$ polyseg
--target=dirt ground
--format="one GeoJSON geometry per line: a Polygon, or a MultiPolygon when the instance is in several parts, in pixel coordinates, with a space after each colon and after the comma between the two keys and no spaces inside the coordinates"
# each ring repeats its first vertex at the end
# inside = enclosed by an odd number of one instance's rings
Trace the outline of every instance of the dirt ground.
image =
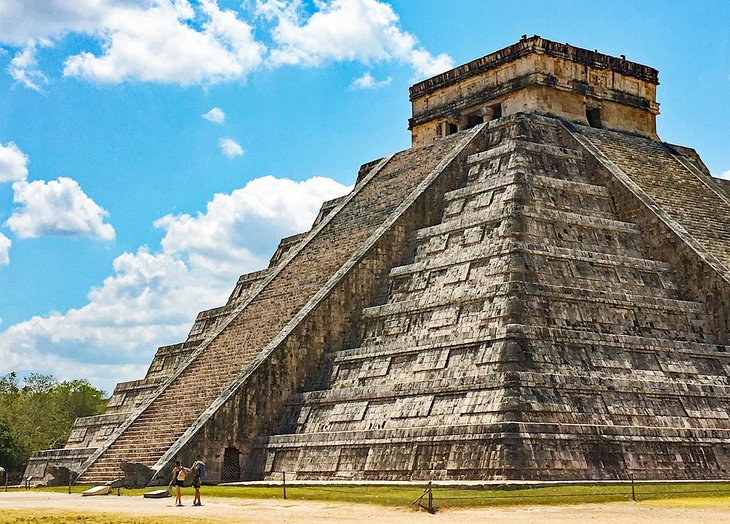
{"type": "Polygon", "coordinates": [[[241,522],[261,524],[302,523],[386,524],[391,523],[405,524],[430,522],[448,524],[494,523],[499,524],[543,523],[548,524],[585,523],[637,524],[674,523],[730,523],[730,504],[727,500],[693,499],[688,501],[642,502],[629,502],[559,506],[526,506],[509,508],[449,510],[440,511],[434,516],[421,511],[373,506],[323,502],[311,502],[225,498],[211,498],[203,501],[205,506],[193,507],[189,498],[181,508],[174,506],[173,499],[144,499],[140,497],[113,496],[83,497],[76,495],[32,491],[0,493],[0,522],[9,522],[2,517],[6,510],[27,510],[31,512],[42,510],[121,514],[131,517],[177,517],[194,522],[196,517],[211,522],[241,522]]]}

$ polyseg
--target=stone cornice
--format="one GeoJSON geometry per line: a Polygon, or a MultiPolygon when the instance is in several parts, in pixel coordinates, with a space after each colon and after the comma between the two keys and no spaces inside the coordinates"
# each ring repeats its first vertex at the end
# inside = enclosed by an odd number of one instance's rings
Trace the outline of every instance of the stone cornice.
{"type": "Polygon", "coordinates": [[[510,46],[475,60],[413,85],[410,89],[410,100],[412,101],[440,89],[462,81],[467,78],[477,75],[501,65],[533,53],[544,54],[571,61],[598,69],[608,69],[624,75],[634,77],[653,84],[658,85],[658,70],[644,65],[608,55],[544,39],[538,36],[528,37],[510,46]]]}

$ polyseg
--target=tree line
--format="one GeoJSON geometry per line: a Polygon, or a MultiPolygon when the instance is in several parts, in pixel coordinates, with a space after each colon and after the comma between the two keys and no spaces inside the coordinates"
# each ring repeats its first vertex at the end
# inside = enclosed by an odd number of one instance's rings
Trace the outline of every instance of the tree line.
{"type": "Polygon", "coordinates": [[[63,447],[73,422],[78,417],[97,415],[104,411],[106,404],[105,392],[93,387],[87,380],[58,381],[54,376],[32,373],[21,380],[14,372],[0,377],[0,465],[9,471],[21,471],[33,451],[63,447]]]}

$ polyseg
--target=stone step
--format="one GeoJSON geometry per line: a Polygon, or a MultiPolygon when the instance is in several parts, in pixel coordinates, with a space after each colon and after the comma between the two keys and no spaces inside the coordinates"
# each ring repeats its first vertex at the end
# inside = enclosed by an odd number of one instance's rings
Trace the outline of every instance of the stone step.
{"type": "Polygon", "coordinates": [[[611,192],[603,186],[565,180],[546,176],[527,173],[513,168],[504,173],[490,177],[486,180],[479,182],[472,182],[461,188],[445,193],[444,198],[447,203],[514,185],[519,184],[527,184],[534,187],[557,190],[609,200],[611,192]]]}
{"type": "MultiPolygon", "coordinates": [[[[586,290],[592,292],[608,292],[668,299],[679,299],[681,296],[670,276],[652,272],[640,272],[623,268],[566,261],[562,267],[553,268],[548,264],[540,265],[546,260],[527,256],[525,260],[529,268],[526,279],[530,284],[586,290]]],[[[467,290],[480,288],[490,284],[506,283],[521,275],[515,268],[514,254],[455,266],[450,268],[411,275],[394,280],[387,296],[379,302],[396,303],[421,300],[438,295],[445,296],[463,293],[467,290]]]]}
{"type": "MultiPolygon", "coordinates": [[[[161,455],[166,449],[156,453],[151,453],[142,451],[136,452],[130,452],[120,453],[116,455],[115,462],[117,459],[121,460],[133,462],[140,462],[145,463],[149,462],[154,463],[161,455]]],[[[99,465],[100,467],[108,463],[100,462],[99,465]]],[[[108,462],[113,463],[114,461],[108,462]]]]}
{"type": "Polygon", "coordinates": [[[154,452],[163,451],[175,440],[169,436],[172,432],[167,432],[165,438],[158,435],[146,436],[148,435],[126,435],[118,440],[114,450],[119,452],[145,450],[154,452]]]}
{"type": "MultiPolygon", "coordinates": [[[[94,470],[89,472],[82,477],[82,479],[87,479],[90,477],[94,477],[107,476],[110,474],[114,474],[114,476],[123,476],[124,474],[120,464],[125,460],[120,461],[113,464],[100,464],[94,468],[94,470]]],[[[141,462],[140,460],[135,462],[141,462]]]]}
{"type": "Polygon", "coordinates": [[[129,437],[144,436],[148,435],[157,436],[165,435],[170,433],[170,431],[177,431],[182,427],[178,426],[179,427],[167,428],[160,428],[151,430],[147,428],[137,428],[131,429],[125,433],[129,437]]]}
{"type": "Polygon", "coordinates": [[[192,350],[196,347],[203,342],[203,339],[193,339],[187,341],[169,345],[160,346],[157,351],[156,356],[164,356],[184,351],[188,351],[192,350]]]}
{"type": "Polygon", "coordinates": [[[501,238],[487,244],[475,244],[428,257],[413,263],[395,267],[390,272],[390,278],[437,269],[442,269],[474,261],[485,259],[510,253],[526,253],[538,256],[571,261],[577,261],[606,266],[625,267],[650,271],[668,272],[672,269],[669,263],[625,255],[604,253],[574,248],[557,247],[546,242],[542,243],[516,240],[512,238],[501,238]]]}
{"type": "Polygon", "coordinates": [[[158,457],[158,454],[148,453],[138,453],[134,454],[124,452],[126,453],[121,453],[114,457],[105,457],[95,463],[94,468],[94,472],[105,468],[107,469],[117,467],[122,462],[129,459],[131,457],[136,457],[135,461],[143,462],[146,460],[158,457]]]}
{"type": "Polygon", "coordinates": [[[201,311],[197,314],[196,321],[207,320],[223,316],[227,316],[234,312],[237,308],[238,304],[227,304],[222,306],[201,311]]]}
{"type": "Polygon", "coordinates": [[[385,446],[412,443],[433,444],[458,441],[488,441],[500,438],[515,438],[521,435],[532,435],[538,438],[542,435],[553,438],[557,435],[584,435],[625,436],[633,439],[653,441],[658,437],[666,437],[674,440],[724,444],[730,437],[730,430],[710,428],[675,428],[643,426],[599,425],[595,424],[573,425],[552,423],[542,424],[533,422],[527,423],[507,419],[501,423],[439,426],[418,426],[406,428],[354,431],[335,431],[273,435],[267,438],[261,437],[267,450],[280,450],[314,447],[336,449],[358,445],[385,446]]]}
{"type": "Polygon", "coordinates": [[[583,161],[585,157],[585,151],[534,142],[518,139],[505,139],[499,146],[493,147],[485,151],[471,155],[467,159],[467,164],[474,164],[487,161],[493,158],[517,152],[528,153],[546,154],[551,157],[583,161]]]}
{"type": "Polygon", "coordinates": [[[396,400],[408,397],[437,396],[450,396],[461,393],[465,394],[483,390],[495,390],[507,388],[530,388],[574,392],[587,392],[593,395],[604,392],[638,394],[646,394],[682,397],[704,397],[711,395],[725,402],[730,401],[730,386],[726,377],[711,377],[704,379],[687,380],[680,378],[670,378],[652,375],[621,375],[598,370],[549,370],[542,371],[492,371],[486,375],[440,378],[425,380],[407,380],[374,386],[368,385],[347,388],[318,390],[299,393],[290,399],[289,405],[307,405],[311,407],[343,403],[365,403],[373,401],[396,400]]]}
{"type": "Polygon", "coordinates": [[[669,351],[698,356],[730,356],[730,346],[727,345],[644,336],[604,333],[595,331],[574,329],[567,327],[557,327],[517,324],[507,324],[499,332],[504,338],[526,338],[532,340],[554,340],[560,342],[602,346],[611,346],[624,347],[634,350],[645,348],[652,349],[662,347],[669,351]]]}
{"type": "Polygon", "coordinates": [[[520,340],[533,341],[545,344],[557,345],[561,344],[573,346],[581,345],[588,348],[598,348],[619,349],[629,352],[651,353],[684,358],[717,359],[730,365],[730,347],[723,345],[707,344],[695,342],[647,337],[593,333],[565,328],[560,329],[518,325],[510,325],[494,334],[494,338],[487,339],[481,338],[455,337],[448,341],[430,344],[411,345],[397,340],[393,342],[334,351],[327,355],[328,360],[335,365],[357,363],[367,363],[388,358],[425,353],[480,348],[486,345],[520,340]],[[515,331],[519,327],[519,336],[515,331]]]}
{"type": "Polygon", "coordinates": [[[716,258],[715,271],[725,272],[730,266],[730,230],[717,224],[727,224],[730,213],[727,197],[707,175],[688,168],[680,159],[683,155],[673,147],[659,142],[628,136],[604,130],[595,130],[578,126],[571,133],[591,150],[605,155],[605,160],[599,158],[600,163],[611,162],[621,172],[620,179],[630,179],[633,184],[659,207],[653,211],[661,210],[673,224],[669,226],[680,237],[696,244],[692,249],[701,253],[701,257],[707,260],[710,256],[716,258]]]}
{"type": "Polygon", "coordinates": [[[632,223],[551,209],[544,209],[528,205],[518,206],[514,204],[509,204],[496,209],[490,208],[477,212],[469,212],[461,214],[458,218],[447,220],[439,224],[417,230],[414,236],[416,241],[420,242],[427,241],[434,237],[451,233],[478,226],[498,223],[511,218],[531,218],[537,221],[578,226],[587,228],[626,234],[638,235],[640,231],[639,227],[632,223]]]}
{"type": "MultiPolygon", "coordinates": [[[[418,353],[428,351],[468,348],[481,345],[486,342],[484,338],[477,338],[459,337],[443,342],[414,345],[406,343],[401,340],[369,346],[362,346],[329,352],[326,357],[336,364],[351,362],[366,361],[381,358],[418,353]]],[[[493,334],[495,338],[488,341],[504,339],[505,329],[493,334]]]]}
{"type": "Polygon", "coordinates": [[[362,318],[367,320],[396,315],[413,314],[442,307],[478,301],[499,296],[509,297],[517,294],[564,300],[577,303],[584,302],[599,303],[607,307],[616,306],[632,309],[639,308],[705,314],[704,305],[698,302],[613,292],[529,283],[518,281],[510,281],[477,288],[460,289],[458,293],[452,293],[440,295],[427,295],[420,299],[373,306],[363,309],[362,318]]]}

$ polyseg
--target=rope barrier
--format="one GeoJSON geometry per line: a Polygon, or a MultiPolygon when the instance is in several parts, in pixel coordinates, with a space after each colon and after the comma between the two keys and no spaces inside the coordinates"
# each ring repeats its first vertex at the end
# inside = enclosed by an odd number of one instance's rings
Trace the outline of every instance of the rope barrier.
{"type": "MultiPolygon", "coordinates": [[[[631,500],[636,501],[640,498],[666,498],[676,496],[699,494],[711,494],[730,496],[730,483],[717,487],[705,489],[681,489],[683,485],[689,485],[681,481],[657,482],[648,481],[636,482],[633,477],[628,481],[595,481],[600,484],[591,485],[589,480],[581,484],[557,483],[552,485],[538,484],[517,485],[513,484],[465,486],[434,486],[431,480],[423,487],[423,493],[410,503],[431,513],[437,512],[436,502],[478,501],[503,501],[507,503],[527,503],[550,499],[554,500],[579,498],[601,500],[610,499],[631,500]],[[552,493],[543,491],[571,486],[579,492],[572,493],[552,493]],[[606,486],[613,486],[613,490],[607,490],[606,486]],[[590,491],[598,488],[601,491],[590,491]],[[462,493],[453,493],[458,490],[462,493]]],[[[324,485],[308,484],[293,487],[326,493],[335,493],[353,496],[353,490],[341,485],[324,485]]],[[[291,483],[287,484],[286,472],[282,470],[282,482],[283,498],[287,499],[292,487],[291,483]]],[[[71,491],[72,479],[69,478],[69,494],[71,491]]],[[[30,482],[29,478],[25,480],[27,490],[30,482]]],[[[389,487],[407,488],[407,486],[398,485],[389,487]]],[[[117,496],[122,491],[117,487],[117,496]]]]}

